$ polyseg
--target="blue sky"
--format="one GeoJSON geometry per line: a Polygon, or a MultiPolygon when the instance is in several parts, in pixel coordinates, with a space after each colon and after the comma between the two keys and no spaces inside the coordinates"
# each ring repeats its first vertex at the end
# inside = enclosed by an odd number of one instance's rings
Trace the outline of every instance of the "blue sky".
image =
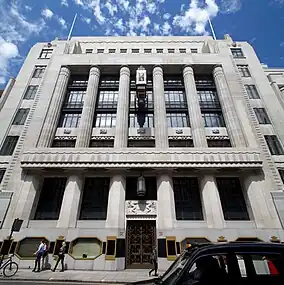
{"type": "Polygon", "coordinates": [[[4,87],[9,77],[16,76],[30,48],[38,41],[49,41],[57,37],[66,40],[75,12],[79,15],[73,32],[73,36],[124,35],[135,35],[139,36],[152,35],[198,35],[211,34],[207,21],[207,16],[211,18],[218,38],[223,38],[224,34],[228,33],[236,40],[249,42],[254,46],[261,61],[273,67],[279,67],[284,66],[284,0],[0,0],[0,88],[4,87]]]}

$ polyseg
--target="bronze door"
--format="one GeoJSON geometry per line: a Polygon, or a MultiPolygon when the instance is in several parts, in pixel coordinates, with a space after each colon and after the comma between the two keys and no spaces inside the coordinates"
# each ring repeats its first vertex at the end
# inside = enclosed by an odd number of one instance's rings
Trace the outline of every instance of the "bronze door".
{"type": "Polygon", "coordinates": [[[127,221],[127,233],[126,237],[127,241],[126,268],[151,268],[150,257],[151,253],[156,243],[156,230],[155,221],[127,221]]]}

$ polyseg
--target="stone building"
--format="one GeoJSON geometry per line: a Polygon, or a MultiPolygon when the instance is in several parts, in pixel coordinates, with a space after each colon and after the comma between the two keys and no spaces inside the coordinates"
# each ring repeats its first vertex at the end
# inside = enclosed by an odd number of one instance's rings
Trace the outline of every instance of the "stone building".
{"type": "Polygon", "coordinates": [[[284,155],[284,69],[272,69],[262,65],[251,46],[245,42],[234,42],[229,36],[217,41],[207,37],[74,37],[68,42],[59,39],[49,43],[39,43],[32,47],[16,79],[10,81],[2,96],[0,118],[0,160],[1,186],[0,201],[1,239],[6,239],[15,218],[23,219],[21,231],[15,234],[11,249],[15,252],[21,267],[30,267],[32,255],[40,239],[45,238],[50,244],[50,261],[64,239],[68,244],[67,268],[113,270],[148,267],[150,252],[154,246],[158,246],[159,267],[164,270],[190,242],[250,240],[283,241],[284,203],[283,189],[284,155]]]}

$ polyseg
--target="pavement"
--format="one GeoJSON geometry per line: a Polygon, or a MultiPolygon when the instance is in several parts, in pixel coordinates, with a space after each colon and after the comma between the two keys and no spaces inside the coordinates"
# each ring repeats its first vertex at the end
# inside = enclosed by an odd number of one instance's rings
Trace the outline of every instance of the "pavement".
{"type": "Polygon", "coordinates": [[[149,277],[148,274],[149,270],[142,269],[117,271],[87,271],[67,270],[63,272],[53,272],[49,270],[45,270],[38,273],[34,273],[30,270],[26,270],[20,269],[14,277],[10,278],[5,278],[4,276],[0,276],[0,284],[23,284],[16,281],[24,282],[24,284],[34,284],[42,281],[44,285],[45,284],[50,284],[50,282],[56,282],[59,284],[71,282],[79,282],[82,284],[96,284],[100,283],[113,284],[125,284],[140,281],[149,280],[155,277],[149,277]],[[14,281],[11,283],[9,282],[14,281]]]}

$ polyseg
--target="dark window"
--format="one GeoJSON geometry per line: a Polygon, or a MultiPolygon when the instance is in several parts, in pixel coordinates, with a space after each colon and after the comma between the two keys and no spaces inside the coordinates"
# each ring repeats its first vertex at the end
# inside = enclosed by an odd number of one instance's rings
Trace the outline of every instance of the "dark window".
{"type": "Polygon", "coordinates": [[[225,220],[249,220],[249,217],[244,197],[239,178],[233,177],[228,178],[226,177],[219,178],[219,176],[216,180],[219,193],[223,211],[225,220]]]}
{"type": "Polygon", "coordinates": [[[167,109],[168,108],[176,108],[174,109],[183,108],[187,108],[187,104],[185,92],[184,90],[166,90],[164,91],[165,97],[165,101],[167,109]]]}
{"type": "Polygon", "coordinates": [[[79,125],[81,117],[81,114],[79,113],[62,113],[60,119],[58,127],[69,128],[77,128],[79,125]]]}
{"type": "Polygon", "coordinates": [[[244,56],[243,52],[241,48],[231,48],[231,51],[234,58],[244,58],[244,56]]]}
{"type": "Polygon", "coordinates": [[[120,53],[127,53],[127,49],[120,49],[120,53]]]}
{"type": "Polygon", "coordinates": [[[86,91],[84,90],[69,90],[67,94],[66,101],[65,99],[64,105],[64,109],[82,109],[84,100],[84,95],[85,97],[86,91]]]}
{"type": "Polygon", "coordinates": [[[174,53],[176,51],[173,49],[168,49],[168,53],[174,53]]]}
{"type": "Polygon", "coordinates": [[[42,78],[46,68],[46,66],[36,66],[33,74],[33,78],[42,78]]]}
{"type": "Polygon", "coordinates": [[[101,128],[104,127],[108,128],[115,127],[116,125],[116,113],[97,113],[95,117],[95,122],[94,126],[97,128],[101,128]]]}
{"type": "Polygon", "coordinates": [[[231,147],[231,144],[229,139],[208,139],[207,141],[208,147],[231,147]]]}
{"type": "Polygon", "coordinates": [[[170,139],[169,142],[169,147],[178,147],[176,148],[183,147],[192,147],[194,146],[193,141],[194,140],[188,139],[184,139],[180,140],[174,139],[170,139]]]}
{"type": "Polygon", "coordinates": [[[132,49],[132,53],[139,53],[139,49],[132,49]]]}
{"type": "Polygon", "coordinates": [[[2,181],[5,173],[5,169],[0,169],[0,185],[2,181]]]}
{"type": "Polygon", "coordinates": [[[284,170],[282,169],[277,170],[279,171],[279,174],[282,180],[282,181],[284,185],[284,170]]]}
{"type": "Polygon", "coordinates": [[[29,100],[30,100],[34,99],[38,89],[38,85],[29,85],[27,89],[24,96],[24,99],[29,100]]]}
{"type": "Polygon", "coordinates": [[[24,125],[28,115],[30,109],[28,108],[22,108],[18,110],[16,115],[14,119],[12,124],[15,125],[24,125]]]}
{"type": "Polygon", "coordinates": [[[86,178],[84,188],[82,202],[81,207],[80,220],[105,220],[107,213],[108,198],[109,190],[109,178],[86,178]]]}
{"type": "Polygon", "coordinates": [[[97,49],[97,53],[104,53],[104,49],[97,49]]]}
{"type": "Polygon", "coordinates": [[[144,49],[144,53],[152,53],[152,49],[144,49]]]}
{"type": "Polygon", "coordinates": [[[282,146],[278,139],[276,135],[266,135],[264,136],[270,151],[272,155],[283,155],[284,153],[282,146]]]}
{"type": "Polygon", "coordinates": [[[93,49],[86,49],[86,54],[88,54],[93,53],[93,49]]]}
{"type": "MultiPolygon", "coordinates": [[[[145,123],[143,127],[146,128],[153,128],[154,126],[154,114],[150,113],[146,114],[145,115],[145,123]]],[[[132,113],[130,114],[129,115],[129,128],[140,128],[137,119],[137,114],[132,113]]]]}
{"type": "Polygon", "coordinates": [[[255,85],[245,85],[246,90],[250,99],[260,99],[260,97],[255,85]]]}
{"type": "Polygon", "coordinates": [[[263,108],[253,108],[259,123],[260,124],[271,124],[270,120],[265,109],[263,108]]]}
{"type": "Polygon", "coordinates": [[[76,147],[75,146],[76,141],[74,140],[55,139],[55,141],[54,139],[51,147],[62,148],[76,147]]]}
{"type": "Polygon", "coordinates": [[[155,147],[155,140],[153,139],[145,140],[129,139],[128,142],[128,147],[136,147],[140,148],[147,147],[155,147]]]}
{"type": "Polygon", "coordinates": [[[137,193],[137,181],[138,177],[126,177],[126,192],[125,199],[128,200],[157,200],[157,184],[156,177],[147,177],[147,176],[143,178],[145,178],[145,182],[146,190],[145,196],[138,196],[137,193]]]}
{"type": "Polygon", "coordinates": [[[186,53],[186,49],[184,48],[180,48],[179,51],[181,53],[186,53]]]}
{"type": "Polygon", "coordinates": [[[201,201],[199,186],[197,178],[173,178],[173,185],[175,202],[176,216],[176,220],[203,220],[203,217],[201,201]]]}
{"type": "Polygon", "coordinates": [[[114,49],[109,49],[109,53],[115,53],[116,50],[114,49]]]}
{"type": "Polygon", "coordinates": [[[237,65],[239,72],[242,77],[251,77],[250,71],[249,70],[248,65],[238,65],[238,67],[237,65]]]}
{"type": "Polygon", "coordinates": [[[199,96],[199,101],[201,110],[206,111],[210,109],[210,110],[214,111],[221,110],[221,106],[218,98],[217,91],[215,90],[205,89],[201,89],[203,90],[198,90],[197,92],[199,96]]]}
{"type": "Polygon", "coordinates": [[[196,48],[192,49],[191,48],[191,53],[198,53],[198,49],[194,49],[196,48]]]}
{"type": "Polygon", "coordinates": [[[7,136],[2,146],[0,151],[0,155],[5,156],[12,155],[17,144],[19,137],[20,136],[7,136]]]}
{"type": "Polygon", "coordinates": [[[156,52],[159,53],[163,53],[163,49],[156,49],[156,52]]]}
{"type": "Polygon", "coordinates": [[[167,113],[167,117],[168,127],[176,128],[181,127],[188,127],[190,126],[189,122],[189,118],[187,114],[185,113],[167,113]]]}
{"type": "Polygon", "coordinates": [[[35,220],[57,220],[59,217],[61,207],[64,193],[67,179],[64,176],[59,178],[45,178],[42,189],[40,195],[35,215],[35,220]]]}
{"type": "Polygon", "coordinates": [[[40,56],[41,59],[50,59],[53,52],[53,49],[42,49],[40,56]]]}
{"type": "Polygon", "coordinates": [[[204,126],[207,127],[225,127],[225,124],[222,113],[220,112],[216,112],[212,113],[202,113],[202,116],[204,120],[204,126]]]}
{"type": "Polygon", "coordinates": [[[96,139],[91,139],[90,143],[90,147],[100,147],[98,148],[104,147],[108,148],[110,147],[114,147],[114,140],[110,139],[106,140],[96,139]]]}
{"type": "Polygon", "coordinates": [[[71,90],[81,90],[86,91],[88,82],[88,76],[74,76],[73,78],[72,76],[68,84],[68,89],[71,90]]]}
{"type": "Polygon", "coordinates": [[[101,90],[100,89],[98,98],[97,107],[99,109],[115,109],[116,111],[118,100],[118,90],[101,90]]]}

